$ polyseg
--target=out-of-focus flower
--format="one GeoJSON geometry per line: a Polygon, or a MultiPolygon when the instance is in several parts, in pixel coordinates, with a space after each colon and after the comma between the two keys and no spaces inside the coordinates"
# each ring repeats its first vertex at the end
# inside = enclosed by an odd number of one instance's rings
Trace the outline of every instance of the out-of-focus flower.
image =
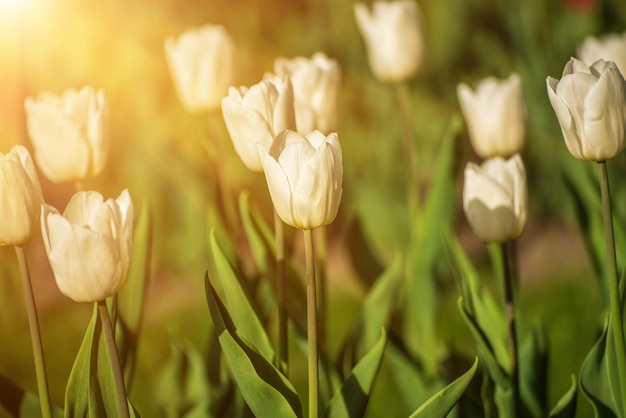
{"type": "Polygon", "coordinates": [[[407,80],[416,75],[422,64],[424,49],[424,42],[422,32],[420,15],[417,4],[412,0],[390,1],[392,2],[378,1],[373,3],[372,10],[362,3],[355,4],[354,9],[357,24],[364,39],[371,68],[376,77],[385,82],[398,82],[407,80]]]}
{"type": "Polygon", "coordinates": [[[269,148],[278,133],[285,129],[296,130],[293,87],[288,77],[272,77],[264,80],[257,84],[250,87],[230,88],[229,95],[222,99],[222,111],[226,126],[235,148],[243,163],[252,171],[261,172],[263,169],[257,148],[257,142],[262,144],[265,149],[269,148]]]}
{"type": "Polygon", "coordinates": [[[626,76],[626,31],[622,34],[615,33],[607,34],[597,38],[592,36],[586,37],[578,49],[578,58],[588,66],[601,59],[608,61],[613,61],[624,76],[626,76]]]}
{"type": "Polygon", "coordinates": [[[28,150],[24,146],[13,146],[10,152],[5,155],[0,153],[0,241],[0,246],[23,244],[39,230],[39,219],[40,209],[43,202],[43,195],[34,165],[28,150]]]}
{"type": "Polygon", "coordinates": [[[42,172],[48,179],[54,182],[78,181],[100,174],[107,160],[110,146],[109,123],[109,109],[103,90],[96,91],[93,87],[85,87],[80,90],[69,89],[59,96],[44,92],[35,99],[27,98],[25,102],[28,132],[34,148],[34,158],[42,172]]]}
{"type": "Polygon", "coordinates": [[[329,58],[319,51],[310,58],[299,57],[292,59],[279,58],[275,61],[274,70],[278,77],[289,76],[293,85],[295,105],[296,123],[298,132],[305,135],[317,129],[326,134],[337,131],[339,120],[339,94],[341,79],[341,71],[337,61],[329,58]]]}
{"type": "Polygon", "coordinates": [[[626,82],[614,62],[599,60],[590,67],[573,57],[566,65],[561,80],[548,77],[546,83],[549,98],[560,124],[567,148],[574,157],[588,161],[605,161],[618,155],[626,145],[626,82]]]}
{"type": "Polygon", "coordinates": [[[318,131],[314,131],[305,136],[289,130],[279,133],[268,152],[260,143],[258,148],[272,201],[279,216],[286,224],[302,229],[311,229],[331,223],[336,217],[342,194],[343,167],[341,147],[336,132],[326,136],[318,131]]]}
{"type": "Polygon", "coordinates": [[[520,76],[512,73],[507,79],[501,80],[491,77],[486,78],[479,82],[474,92],[466,84],[458,84],[457,93],[461,109],[466,121],[471,144],[476,153],[482,158],[488,158],[496,156],[507,157],[522,151],[525,142],[526,128],[526,109],[520,76]]]}
{"type": "Polygon", "coordinates": [[[77,302],[90,302],[102,300],[117,293],[125,283],[129,267],[131,253],[133,229],[133,204],[128,191],[124,189],[117,199],[109,199],[103,202],[103,197],[97,192],[79,192],[73,196],[62,215],[54,208],[48,205],[42,205],[41,224],[44,244],[58,287],[63,294],[77,302]]]}
{"type": "Polygon", "coordinates": [[[527,189],[525,168],[520,155],[516,154],[508,160],[496,157],[487,160],[480,166],[473,163],[467,163],[464,174],[463,204],[466,217],[474,233],[483,241],[489,243],[503,243],[514,239],[520,236],[524,228],[527,214],[527,189]]]}
{"type": "Polygon", "coordinates": [[[186,31],[177,38],[168,38],[165,42],[165,51],[168,64],[179,98],[186,109],[191,112],[211,111],[219,108],[222,98],[227,94],[228,88],[232,85],[235,66],[235,57],[236,53],[234,41],[224,27],[219,25],[206,25],[186,31]]]}

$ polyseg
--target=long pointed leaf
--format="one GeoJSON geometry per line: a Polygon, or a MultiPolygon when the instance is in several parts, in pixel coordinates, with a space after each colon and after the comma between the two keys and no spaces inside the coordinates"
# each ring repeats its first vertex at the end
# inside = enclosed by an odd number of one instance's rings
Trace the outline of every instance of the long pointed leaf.
{"type": "Polygon", "coordinates": [[[550,412],[549,418],[574,418],[576,414],[577,395],[576,378],[572,375],[572,384],[568,390],[561,398],[550,412]]]}

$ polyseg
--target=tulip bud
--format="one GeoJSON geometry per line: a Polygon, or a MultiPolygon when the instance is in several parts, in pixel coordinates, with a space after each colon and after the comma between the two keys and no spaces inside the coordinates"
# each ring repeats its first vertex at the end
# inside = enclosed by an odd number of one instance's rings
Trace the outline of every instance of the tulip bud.
{"type": "Polygon", "coordinates": [[[258,148],[272,201],[279,216],[285,223],[300,229],[311,229],[331,223],[336,217],[342,194],[343,167],[341,147],[336,132],[325,137],[320,131],[314,131],[305,137],[293,131],[283,131],[278,135],[270,148],[269,152],[259,143],[258,148]]]}
{"type": "Polygon", "coordinates": [[[41,224],[44,245],[59,289],[63,294],[77,302],[90,302],[99,301],[116,294],[125,283],[130,263],[133,228],[133,204],[128,191],[124,190],[116,200],[110,199],[103,201],[103,197],[97,192],[79,192],[73,196],[62,215],[54,208],[48,205],[42,205],[41,224]]]}
{"type": "Polygon", "coordinates": [[[233,75],[235,68],[235,47],[234,42],[228,33],[222,26],[214,25],[206,25],[185,32],[176,39],[168,38],[165,42],[165,51],[168,64],[179,98],[186,109],[190,112],[212,111],[219,108],[222,98],[227,94],[228,88],[233,84],[233,75]]]}
{"type": "Polygon", "coordinates": [[[578,49],[578,56],[582,62],[589,66],[601,59],[608,61],[612,61],[616,64],[622,75],[626,77],[626,31],[622,34],[613,33],[604,35],[598,38],[590,36],[585,39],[578,49]]]}
{"type": "Polygon", "coordinates": [[[527,189],[525,168],[521,156],[517,154],[507,160],[497,157],[486,160],[481,166],[471,163],[467,163],[464,174],[463,203],[465,215],[474,233],[483,241],[489,243],[503,243],[514,239],[520,236],[524,228],[527,214],[527,189]]]}
{"type": "Polygon", "coordinates": [[[25,102],[28,132],[34,148],[34,158],[42,172],[48,179],[54,182],[78,181],[100,174],[107,160],[110,146],[109,125],[109,108],[102,90],[97,91],[90,87],[85,87],[78,91],[73,89],[67,90],[61,97],[48,93],[42,93],[35,99],[27,98],[25,102]]]}
{"type": "Polygon", "coordinates": [[[416,75],[422,65],[424,45],[419,10],[414,0],[401,0],[389,2],[378,1],[374,2],[371,10],[363,3],[356,3],[354,9],[357,24],[364,39],[371,69],[376,77],[385,82],[396,82],[405,81],[416,75]]]}
{"type": "Polygon", "coordinates": [[[505,80],[499,80],[493,77],[489,77],[479,82],[474,92],[466,84],[457,85],[457,93],[461,109],[465,119],[471,144],[477,155],[484,159],[497,156],[507,157],[522,151],[525,142],[526,126],[526,110],[520,77],[516,74],[512,74],[505,80]]]}
{"type": "Polygon", "coordinates": [[[599,60],[590,67],[573,57],[565,67],[561,81],[548,76],[546,81],[549,98],[560,124],[567,148],[574,157],[588,161],[605,161],[618,155],[626,145],[626,82],[615,64],[609,61],[599,60]]]}
{"type": "Polygon", "coordinates": [[[229,89],[229,95],[222,100],[222,111],[226,126],[236,151],[246,167],[253,171],[259,172],[263,171],[257,148],[257,143],[261,143],[264,148],[268,149],[279,132],[286,129],[295,130],[296,126],[294,103],[294,95],[291,82],[288,77],[275,77],[263,81],[249,88],[243,87],[229,89]]]}
{"type": "Polygon", "coordinates": [[[5,155],[0,153],[0,188],[2,195],[0,202],[0,246],[12,245],[16,246],[24,243],[39,230],[38,224],[41,205],[43,201],[42,191],[32,159],[27,149],[19,145],[13,147],[11,151],[5,155]]]}
{"type": "Polygon", "coordinates": [[[325,54],[318,52],[310,58],[299,57],[292,59],[279,58],[275,61],[274,70],[279,77],[286,76],[290,77],[293,87],[295,104],[296,124],[299,133],[305,135],[315,130],[327,133],[337,131],[339,119],[339,93],[341,78],[341,70],[336,60],[328,58],[325,54]]]}

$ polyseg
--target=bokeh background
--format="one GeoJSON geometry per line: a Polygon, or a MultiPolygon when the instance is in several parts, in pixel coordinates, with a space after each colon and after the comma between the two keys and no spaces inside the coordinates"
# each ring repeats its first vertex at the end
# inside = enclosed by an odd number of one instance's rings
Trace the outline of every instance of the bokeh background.
{"type": "MultiPolygon", "coordinates": [[[[202,280],[207,266],[207,237],[220,208],[213,155],[221,155],[226,191],[234,200],[241,190],[249,190],[251,202],[269,222],[272,210],[263,176],[248,172],[234,153],[220,115],[186,113],[176,96],[164,56],[164,39],[205,23],[223,24],[232,35],[238,51],[237,85],[255,85],[278,57],[309,56],[319,50],[338,60],[342,70],[341,119],[339,131],[344,157],[344,195],[339,216],[329,228],[329,352],[335,353],[369,287],[389,260],[383,245],[405,239],[394,224],[406,201],[400,141],[400,121],[393,89],[373,78],[353,14],[354,1],[308,0],[101,1],[71,0],[0,0],[0,152],[6,152],[17,143],[32,149],[26,132],[24,98],[48,91],[59,94],[67,88],[88,85],[104,89],[111,108],[112,150],[103,174],[84,183],[85,188],[98,190],[106,197],[116,197],[123,188],[129,188],[137,207],[148,204],[154,219],[152,270],[139,349],[137,379],[130,395],[138,409],[149,417],[159,409],[159,378],[175,344],[188,343],[202,352],[211,329],[202,280]]],[[[517,244],[524,330],[539,316],[548,327],[550,362],[550,405],[563,393],[595,340],[602,317],[603,303],[593,259],[588,254],[564,172],[588,170],[568,154],[546,94],[545,77],[559,77],[565,64],[586,36],[626,30],[626,10],[619,0],[420,0],[427,49],[424,67],[410,85],[414,128],[422,153],[418,158],[422,172],[433,173],[437,162],[428,157],[439,149],[439,139],[450,117],[459,112],[455,86],[460,82],[473,83],[491,74],[502,78],[515,71],[522,75],[529,116],[528,142],[524,156],[528,172],[530,208],[527,228],[517,244]]],[[[65,385],[91,312],[90,304],[76,304],[58,293],[39,236],[27,245],[54,402],[62,405],[65,385]]],[[[0,373],[25,388],[36,389],[23,296],[13,249],[0,248],[0,373]]],[[[460,292],[451,273],[438,284],[437,328],[443,341],[460,357],[472,358],[476,349],[455,305],[460,292]]],[[[453,228],[487,283],[496,288],[487,250],[470,232],[459,205],[460,186],[450,200],[456,212],[453,228]]],[[[619,186],[626,173],[626,161],[622,155],[610,163],[617,215],[626,213],[625,185],[619,186]]],[[[74,184],[52,184],[41,176],[45,200],[61,210],[74,192],[74,184]]],[[[459,180],[466,161],[477,161],[463,129],[455,142],[455,175],[459,180]]],[[[289,254],[297,263],[301,258],[301,235],[288,231],[289,254]]],[[[236,252],[247,264],[245,238],[231,237],[236,252]]]]}

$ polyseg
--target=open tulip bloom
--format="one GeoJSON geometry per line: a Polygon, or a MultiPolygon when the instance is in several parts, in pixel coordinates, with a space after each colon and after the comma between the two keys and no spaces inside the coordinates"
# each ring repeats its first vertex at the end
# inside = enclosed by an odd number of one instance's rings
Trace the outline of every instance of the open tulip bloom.
{"type": "Polygon", "coordinates": [[[287,224],[300,229],[311,229],[331,223],[336,217],[342,193],[343,168],[341,147],[336,132],[325,137],[320,131],[314,131],[305,137],[293,131],[286,130],[279,134],[268,151],[259,143],[258,148],[272,201],[279,216],[287,224]]]}
{"type": "Polygon", "coordinates": [[[479,82],[474,91],[465,84],[458,84],[457,93],[461,109],[466,122],[470,141],[476,154],[482,158],[488,158],[498,156],[506,158],[523,150],[526,132],[526,109],[522,89],[521,79],[518,74],[513,74],[503,81],[493,77],[489,77],[479,82]]]}
{"type": "Polygon", "coordinates": [[[524,165],[520,155],[516,154],[508,160],[497,157],[487,160],[480,166],[470,162],[465,168],[463,194],[463,205],[466,216],[473,231],[483,241],[489,243],[504,243],[520,236],[525,225],[527,210],[527,194],[526,175],[524,165]]]}
{"type": "Polygon", "coordinates": [[[77,302],[96,302],[116,294],[124,285],[129,267],[132,241],[133,219],[133,205],[128,191],[124,190],[116,200],[110,199],[104,201],[99,193],[91,191],[75,193],[62,215],[56,209],[48,205],[42,205],[41,223],[44,245],[59,289],[63,294],[77,302]]]}
{"type": "Polygon", "coordinates": [[[58,96],[46,92],[41,94],[35,99],[27,98],[25,102],[28,132],[34,148],[34,158],[43,174],[53,182],[79,181],[100,174],[107,160],[110,146],[109,125],[109,110],[106,98],[102,90],[97,91],[90,87],[85,87],[80,90],[71,89],[58,96]]]}
{"type": "Polygon", "coordinates": [[[573,57],[565,66],[561,80],[548,77],[546,82],[549,99],[558,119],[567,148],[574,157],[588,161],[605,161],[618,155],[626,145],[626,82],[614,62],[599,60],[589,67],[573,57]]]}

